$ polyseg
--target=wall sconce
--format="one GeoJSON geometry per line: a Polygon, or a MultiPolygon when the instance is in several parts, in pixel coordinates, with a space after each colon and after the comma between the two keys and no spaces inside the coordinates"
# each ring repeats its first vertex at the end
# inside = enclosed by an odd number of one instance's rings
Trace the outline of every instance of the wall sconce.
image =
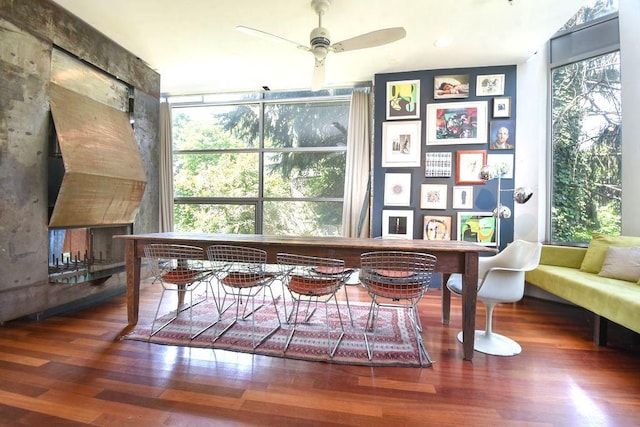
{"type": "Polygon", "coordinates": [[[523,204],[529,201],[533,194],[532,190],[526,187],[521,187],[514,189],[501,189],[501,180],[507,171],[506,165],[499,165],[483,165],[478,176],[482,181],[488,181],[493,179],[497,179],[497,202],[496,207],[493,211],[493,214],[496,219],[496,245],[499,251],[500,247],[500,220],[510,218],[512,213],[510,208],[501,204],[501,192],[513,192],[513,198],[516,203],[523,204]]]}

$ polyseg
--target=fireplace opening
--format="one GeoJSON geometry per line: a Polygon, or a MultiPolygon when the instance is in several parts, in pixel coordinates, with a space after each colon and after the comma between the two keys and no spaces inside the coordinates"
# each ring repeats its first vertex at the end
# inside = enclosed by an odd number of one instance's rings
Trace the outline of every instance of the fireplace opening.
{"type": "Polygon", "coordinates": [[[48,266],[50,282],[59,283],[79,283],[107,278],[112,275],[124,271],[124,241],[120,239],[113,239],[113,235],[132,234],[132,225],[117,226],[49,229],[49,257],[48,266]]]}

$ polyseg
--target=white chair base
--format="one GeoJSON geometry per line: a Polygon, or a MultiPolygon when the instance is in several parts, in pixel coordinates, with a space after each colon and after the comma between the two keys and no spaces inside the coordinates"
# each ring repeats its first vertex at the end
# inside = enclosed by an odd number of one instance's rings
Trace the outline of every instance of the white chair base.
{"type": "MultiPolygon", "coordinates": [[[[487,334],[484,330],[476,330],[475,333],[474,350],[487,354],[499,356],[514,356],[520,354],[522,350],[521,346],[515,341],[505,336],[494,333],[487,334]]],[[[457,336],[458,341],[462,343],[463,341],[463,334],[461,331],[457,336]]]]}

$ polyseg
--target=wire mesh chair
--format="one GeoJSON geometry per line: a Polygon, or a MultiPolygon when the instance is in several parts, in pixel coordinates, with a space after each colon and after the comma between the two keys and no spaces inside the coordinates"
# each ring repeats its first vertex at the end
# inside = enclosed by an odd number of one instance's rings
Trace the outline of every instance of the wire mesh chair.
{"type": "Polygon", "coordinates": [[[327,336],[327,346],[330,357],[334,355],[344,336],[345,332],[339,305],[335,294],[343,285],[349,274],[349,270],[345,269],[345,264],[343,260],[283,253],[279,253],[276,258],[281,270],[283,285],[289,290],[293,304],[292,311],[287,316],[287,322],[291,323],[291,316],[293,316],[293,326],[285,344],[284,352],[286,352],[299,325],[300,305],[306,302],[305,315],[301,323],[308,323],[315,312],[319,302],[325,305],[325,321],[327,336]],[[335,303],[340,327],[339,336],[334,340],[336,344],[332,345],[332,340],[328,304],[333,299],[335,303]]]}
{"type": "Polygon", "coordinates": [[[207,247],[207,256],[212,264],[213,274],[222,285],[225,291],[233,295],[236,306],[235,318],[230,324],[213,338],[213,343],[221,337],[236,324],[238,320],[246,320],[251,317],[252,339],[252,347],[256,348],[281,328],[281,323],[273,292],[271,286],[276,276],[266,271],[267,254],[263,250],[247,247],[227,245],[215,245],[207,247]],[[277,325],[258,338],[256,334],[255,312],[265,306],[267,289],[270,294],[277,320],[277,325]],[[262,293],[263,299],[259,306],[255,306],[255,299],[262,293]],[[247,313],[248,301],[251,300],[251,310],[247,313]],[[244,306],[241,314],[240,306],[244,306]]]}
{"type": "MultiPolygon", "coordinates": [[[[150,337],[156,334],[178,318],[181,311],[189,310],[189,335],[191,340],[207,329],[210,325],[195,333],[192,332],[193,318],[192,307],[208,298],[208,291],[211,290],[212,298],[216,298],[215,294],[209,284],[208,278],[211,272],[204,265],[205,254],[202,248],[194,246],[174,244],[147,244],[144,248],[145,257],[153,259],[152,271],[154,276],[153,282],[160,282],[163,288],[150,331],[150,337]],[[155,326],[163,300],[167,291],[178,293],[178,301],[175,314],[156,329],[155,326]],[[208,286],[204,297],[194,303],[193,298],[193,292],[203,283],[208,286]],[[184,298],[187,293],[191,296],[187,307],[183,306],[184,298]]],[[[218,321],[217,319],[212,324],[218,321]]]]}
{"type": "Polygon", "coordinates": [[[436,262],[436,257],[430,254],[398,251],[378,251],[361,254],[360,280],[367,290],[372,299],[364,335],[369,360],[373,360],[379,307],[392,307],[406,310],[412,326],[415,338],[420,365],[423,366],[426,359],[427,367],[431,365],[432,361],[423,342],[421,334],[422,328],[417,307],[418,303],[429,287],[436,262]],[[369,330],[373,330],[371,342],[369,338],[369,330]]]}

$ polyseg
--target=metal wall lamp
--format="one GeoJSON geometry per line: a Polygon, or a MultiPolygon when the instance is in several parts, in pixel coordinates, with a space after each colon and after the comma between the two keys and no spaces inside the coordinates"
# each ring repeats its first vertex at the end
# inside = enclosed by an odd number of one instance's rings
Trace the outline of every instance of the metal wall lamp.
{"type": "Polygon", "coordinates": [[[520,187],[513,189],[501,189],[501,181],[507,170],[506,168],[499,165],[483,165],[478,176],[481,180],[485,182],[493,179],[497,179],[497,192],[496,196],[497,200],[496,207],[493,211],[493,214],[496,219],[496,245],[499,251],[500,245],[500,220],[503,219],[510,218],[512,213],[510,208],[501,204],[501,192],[512,192],[514,201],[519,204],[523,204],[529,201],[533,195],[533,191],[526,187],[520,187]]]}

